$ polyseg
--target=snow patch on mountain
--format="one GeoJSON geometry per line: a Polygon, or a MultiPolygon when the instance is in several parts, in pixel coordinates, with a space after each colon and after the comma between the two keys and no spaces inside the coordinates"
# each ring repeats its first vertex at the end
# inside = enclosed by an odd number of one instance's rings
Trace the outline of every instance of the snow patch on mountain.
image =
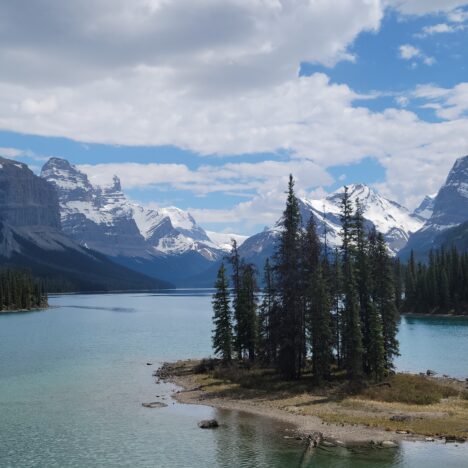
{"type": "Polygon", "coordinates": [[[211,231],[206,231],[209,238],[222,249],[226,251],[230,251],[232,247],[232,239],[236,240],[238,246],[241,246],[243,243],[249,236],[240,235],[238,234],[217,232],[211,231]]]}
{"type": "Polygon", "coordinates": [[[118,177],[114,176],[112,185],[105,187],[96,186],[90,183],[87,175],[64,159],[52,158],[44,165],[41,176],[55,186],[59,196],[63,229],[80,243],[112,256],[137,257],[147,258],[152,255],[176,255],[191,251],[197,252],[207,259],[216,260],[224,249],[211,239],[188,212],[175,207],[147,208],[128,200],[123,192],[118,177]]]}

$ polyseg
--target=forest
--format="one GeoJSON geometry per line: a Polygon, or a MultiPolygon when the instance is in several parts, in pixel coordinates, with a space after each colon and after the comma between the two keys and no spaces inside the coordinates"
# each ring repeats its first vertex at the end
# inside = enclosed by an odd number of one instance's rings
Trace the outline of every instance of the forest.
{"type": "Polygon", "coordinates": [[[43,286],[27,272],[15,270],[0,271],[0,311],[30,310],[38,308],[47,307],[48,303],[47,294],[44,290],[43,286]]]}
{"type": "Polygon", "coordinates": [[[365,227],[362,208],[359,203],[353,206],[345,189],[341,207],[341,248],[329,253],[325,243],[319,239],[313,217],[303,226],[294,187],[294,179],[290,176],[286,204],[281,220],[280,236],[274,256],[266,262],[263,274],[263,289],[259,295],[255,268],[241,259],[234,240],[229,261],[232,274],[229,279],[224,263],[219,269],[213,301],[213,349],[225,364],[237,359],[274,367],[285,380],[298,380],[306,369],[311,369],[315,382],[320,383],[330,379],[333,371],[345,373],[350,380],[357,381],[367,378],[378,381],[393,372],[393,359],[398,355],[397,326],[398,320],[397,299],[395,289],[395,265],[388,253],[383,236],[374,230],[368,231],[365,227]]]}

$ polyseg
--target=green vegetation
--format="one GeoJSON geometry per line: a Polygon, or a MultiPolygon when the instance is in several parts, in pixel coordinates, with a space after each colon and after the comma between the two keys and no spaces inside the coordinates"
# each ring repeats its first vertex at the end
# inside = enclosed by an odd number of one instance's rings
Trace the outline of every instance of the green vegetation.
{"type": "Polygon", "coordinates": [[[0,272],[0,311],[28,310],[47,306],[47,296],[42,287],[28,272],[8,270],[0,272]]]}
{"type": "Polygon", "coordinates": [[[430,252],[427,263],[417,263],[413,252],[411,252],[404,278],[405,297],[403,308],[405,312],[424,313],[445,313],[468,314],[468,253],[461,254],[454,248],[447,250],[442,248],[430,252]]]}
{"type": "Polygon", "coordinates": [[[385,385],[371,386],[362,392],[363,397],[373,400],[389,402],[396,402],[420,405],[428,405],[440,402],[442,398],[446,398],[459,395],[463,397],[463,392],[458,391],[453,387],[423,376],[407,374],[397,374],[392,376],[387,380],[385,385]]]}
{"type": "Polygon", "coordinates": [[[276,369],[253,366],[248,368],[248,362],[234,362],[229,367],[214,359],[200,361],[180,361],[170,365],[170,374],[181,378],[180,383],[199,392],[193,401],[210,400],[210,404],[241,401],[246,406],[278,409],[294,414],[308,416],[317,416],[326,423],[361,425],[393,431],[404,431],[421,435],[454,437],[461,440],[467,438],[468,404],[464,383],[449,379],[439,379],[432,377],[408,374],[394,374],[378,382],[365,382],[357,389],[342,370],[333,369],[330,379],[324,384],[317,385],[309,368],[305,369],[300,380],[285,380],[276,369]]]}
{"type": "MultiPolygon", "coordinates": [[[[260,307],[257,302],[258,291],[254,267],[240,259],[237,243],[233,241],[230,263],[232,268],[232,284],[233,334],[232,343],[219,346],[219,340],[213,342],[215,353],[226,363],[232,359],[226,354],[229,346],[234,349],[238,360],[276,369],[283,380],[299,380],[305,372],[312,370],[312,382],[323,384],[331,379],[333,366],[356,383],[368,380],[379,381],[392,372],[394,357],[398,354],[397,329],[397,313],[394,280],[394,267],[388,255],[383,237],[375,231],[366,232],[360,202],[353,208],[346,187],[343,196],[341,217],[342,225],[342,249],[334,252],[331,262],[325,237],[322,243],[318,237],[314,217],[302,221],[298,201],[294,191],[294,180],[290,175],[286,204],[282,217],[280,234],[275,255],[266,262],[264,270],[264,287],[260,307]]],[[[215,337],[228,337],[226,322],[220,320],[218,298],[224,294],[227,285],[221,283],[218,277],[214,302],[215,337]]],[[[223,264],[218,275],[225,275],[223,264]]]]}

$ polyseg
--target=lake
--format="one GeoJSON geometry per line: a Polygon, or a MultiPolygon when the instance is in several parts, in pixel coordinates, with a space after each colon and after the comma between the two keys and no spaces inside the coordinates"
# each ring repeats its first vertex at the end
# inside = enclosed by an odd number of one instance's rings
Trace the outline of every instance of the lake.
{"type": "MultiPolygon", "coordinates": [[[[174,388],[171,384],[155,385],[152,373],[158,364],[166,360],[202,357],[211,354],[211,298],[208,291],[182,291],[153,294],[66,295],[50,297],[51,308],[45,311],[0,315],[0,467],[7,467],[205,467],[377,467],[462,467],[468,458],[468,444],[458,446],[435,443],[403,443],[399,449],[358,452],[319,450],[304,459],[300,442],[283,439],[287,426],[239,412],[221,411],[202,406],[182,405],[172,401],[170,395],[174,388]],[[214,416],[222,423],[217,431],[198,430],[197,421],[214,416]],[[144,409],[140,403],[157,400],[167,403],[168,407],[160,409],[144,409]]],[[[404,317],[400,325],[401,357],[396,361],[399,370],[424,371],[428,368],[459,377],[468,377],[468,319],[404,317]]]]}

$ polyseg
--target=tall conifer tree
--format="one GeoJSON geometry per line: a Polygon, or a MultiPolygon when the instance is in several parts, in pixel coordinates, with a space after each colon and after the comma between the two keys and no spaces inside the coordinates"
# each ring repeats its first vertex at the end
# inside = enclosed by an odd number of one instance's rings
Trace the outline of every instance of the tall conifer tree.
{"type": "Polygon", "coordinates": [[[226,272],[223,262],[218,272],[216,284],[215,285],[216,291],[213,296],[212,304],[213,310],[213,320],[214,328],[212,338],[213,347],[215,354],[220,356],[225,365],[230,362],[232,357],[232,325],[231,312],[229,302],[229,295],[228,282],[226,276],[226,272]]]}

